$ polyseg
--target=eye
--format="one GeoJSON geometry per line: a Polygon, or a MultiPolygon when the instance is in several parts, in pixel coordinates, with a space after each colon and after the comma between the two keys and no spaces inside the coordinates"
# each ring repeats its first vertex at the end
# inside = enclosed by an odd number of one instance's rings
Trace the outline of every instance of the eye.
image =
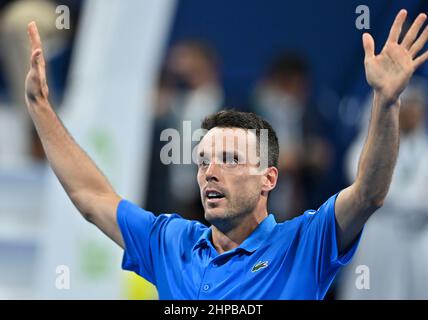
{"type": "Polygon", "coordinates": [[[198,160],[198,166],[203,168],[209,166],[209,160],[205,158],[201,158],[199,159],[198,160]]]}
{"type": "Polygon", "coordinates": [[[224,156],[223,159],[223,163],[228,166],[230,167],[231,166],[236,166],[239,162],[237,156],[232,156],[234,157],[230,156],[228,157],[224,156]]]}
{"type": "Polygon", "coordinates": [[[231,159],[227,162],[230,164],[238,164],[238,159],[236,158],[232,158],[234,159],[231,159]]]}

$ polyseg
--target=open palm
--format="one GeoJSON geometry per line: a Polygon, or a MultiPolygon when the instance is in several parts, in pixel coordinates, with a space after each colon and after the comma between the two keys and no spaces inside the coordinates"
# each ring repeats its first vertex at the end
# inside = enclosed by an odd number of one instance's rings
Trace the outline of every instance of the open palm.
{"type": "Polygon", "coordinates": [[[399,39],[407,14],[406,10],[401,10],[397,15],[391,28],[389,36],[380,54],[376,56],[374,51],[375,45],[374,40],[370,34],[366,33],[363,36],[363,44],[365,52],[365,65],[366,77],[368,82],[372,88],[380,93],[390,101],[396,101],[412,76],[415,70],[428,59],[428,51],[418,56],[418,54],[425,44],[428,39],[428,27],[418,36],[419,32],[427,17],[427,14],[420,14],[415,20],[400,44],[399,39]]]}

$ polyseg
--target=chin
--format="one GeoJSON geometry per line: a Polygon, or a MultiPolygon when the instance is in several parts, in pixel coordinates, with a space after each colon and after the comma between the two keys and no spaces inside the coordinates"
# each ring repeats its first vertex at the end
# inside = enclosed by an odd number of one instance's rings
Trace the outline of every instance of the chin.
{"type": "Polygon", "coordinates": [[[216,207],[218,208],[209,208],[205,209],[205,215],[204,213],[205,220],[212,224],[215,224],[216,222],[225,220],[227,217],[226,213],[224,208],[216,207]]]}

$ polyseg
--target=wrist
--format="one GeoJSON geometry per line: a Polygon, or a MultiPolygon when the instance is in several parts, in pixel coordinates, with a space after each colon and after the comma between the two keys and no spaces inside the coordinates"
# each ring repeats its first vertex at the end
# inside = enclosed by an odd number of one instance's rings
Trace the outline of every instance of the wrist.
{"type": "Polygon", "coordinates": [[[375,89],[374,92],[374,101],[378,102],[376,103],[378,104],[385,107],[396,106],[400,107],[400,100],[399,96],[394,96],[386,94],[380,90],[375,89]]]}
{"type": "Polygon", "coordinates": [[[36,115],[41,113],[45,113],[53,110],[51,105],[50,105],[49,101],[44,99],[41,99],[36,102],[34,102],[28,103],[28,110],[31,116],[32,115],[36,115]]]}

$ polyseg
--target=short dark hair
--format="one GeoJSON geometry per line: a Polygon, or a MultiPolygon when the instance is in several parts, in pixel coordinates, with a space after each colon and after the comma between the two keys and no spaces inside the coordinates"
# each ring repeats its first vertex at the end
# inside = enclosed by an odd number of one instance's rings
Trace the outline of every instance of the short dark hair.
{"type": "Polygon", "coordinates": [[[232,109],[228,109],[226,110],[222,110],[205,118],[201,124],[202,129],[210,130],[215,127],[224,128],[231,128],[254,129],[256,130],[256,134],[259,144],[260,142],[260,129],[268,129],[268,166],[278,167],[279,149],[278,139],[276,133],[270,124],[264,119],[255,113],[249,112],[242,112],[232,109]]]}

